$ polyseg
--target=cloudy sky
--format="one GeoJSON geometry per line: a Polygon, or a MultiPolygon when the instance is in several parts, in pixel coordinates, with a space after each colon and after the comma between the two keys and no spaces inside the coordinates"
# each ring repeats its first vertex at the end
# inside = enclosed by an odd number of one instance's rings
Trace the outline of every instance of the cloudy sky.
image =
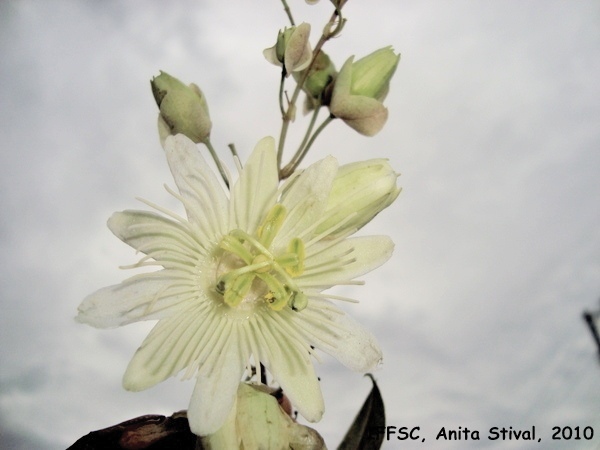
{"type": "MultiPolygon", "coordinates": [[[[390,110],[390,121],[378,136],[366,139],[338,122],[326,130],[306,162],[332,154],[342,162],[373,157],[389,157],[404,190],[397,201],[361,233],[391,235],[397,246],[391,262],[364,278],[368,284],[348,291],[362,302],[344,307],[377,334],[385,353],[383,368],[377,373],[390,425],[420,427],[428,448],[539,448],[487,441],[487,430],[495,425],[524,429],[535,425],[544,448],[600,448],[600,366],[595,345],[580,315],[600,307],[600,9],[598,1],[379,1],[375,3],[350,0],[346,9],[347,25],[342,36],[325,47],[338,66],[352,53],[359,57],[390,43],[403,56],[386,103],[390,110]],[[595,426],[593,441],[550,441],[553,426],[595,426]],[[481,431],[481,442],[435,442],[439,428],[456,429],[460,426],[481,431]]],[[[117,267],[136,261],[134,253],[111,234],[104,223],[113,211],[138,207],[136,195],[176,208],[162,186],[171,180],[155,130],[156,111],[148,81],[160,69],[201,86],[209,100],[215,145],[222,149],[234,141],[243,160],[260,137],[278,134],[277,70],[261,57],[287,19],[278,1],[247,2],[179,1],[168,7],[160,0],[90,1],[0,1],[0,128],[3,138],[0,156],[1,215],[0,342],[0,448],[62,450],[84,434],[142,414],[168,414],[187,407],[193,383],[172,379],[148,391],[132,394],[121,389],[121,373],[152,324],[136,324],[116,330],[98,330],[73,322],[78,304],[88,293],[129,276],[117,267]]],[[[370,388],[368,380],[348,371],[329,357],[319,367],[328,412],[316,427],[334,449],[370,388]]],[[[326,0],[311,8],[299,0],[289,0],[297,20],[313,23],[313,43],[331,8],[326,0]]],[[[425,448],[421,443],[408,443],[403,448],[425,448]]]]}

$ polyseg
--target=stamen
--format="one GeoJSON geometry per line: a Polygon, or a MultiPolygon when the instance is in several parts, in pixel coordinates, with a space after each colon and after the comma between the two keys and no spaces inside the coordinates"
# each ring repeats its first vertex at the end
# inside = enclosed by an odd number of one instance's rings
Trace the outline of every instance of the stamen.
{"type": "Polygon", "coordinates": [[[262,254],[258,254],[252,261],[252,265],[259,265],[264,263],[268,264],[264,267],[255,271],[258,273],[265,273],[269,271],[273,262],[266,256],[262,254]]]}
{"type": "Polygon", "coordinates": [[[299,262],[298,255],[291,253],[286,253],[284,254],[279,256],[275,258],[275,263],[276,263],[285,268],[285,267],[297,265],[299,262]]]}
{"type": "Polygon", "coordinates": [[[235,307],[239,305],[250,290],[254,278],[254,274],[242,274],[234,279],[232,283],[226,283],[226,287],[224,295],[224,302],[230,306],[235,307]]]}
{"type": "Polygon", "coordinates": [[[258,240],[242,230],[238,229],[230,231],[230,235],[244,241],[246,241],[252,245],[258,251],[271,259],[275,259],[274,258],[270,251],[261,244],[258,240]]]}
{"type": "Polygon", "coordinates": [[[288,303],[292,310],[297,311],[302,311],[307,307],[308,303],[308,298],[303,292],[299,291],[294,291],[291,296],[288,303]]]}
{"type": "Polygon", "coordinates": [[[254,272],[258,271],[263,268],[269,266],[273,263],[269,260],[265,261],[254,264],[244,266],[237,269],[232,270],[221,276],[220,281],[227,282],[230,278],[237,277],[250,272],[254,272]]]}
{"type": "Polygon", "coordinates": [[[277,203],[270,210],[267,214],[263,222],[259,227],[257,231],[257,236],[260,242],[267,248],[270,246],[283,224],[287,214],[285,207],[281,204],[277,203]]]}
{"type": "Polygon", "coordinates": [[[241,258],[246,264],[252,264],[253,256],[249,250],[237,239],[230,235],[224,236],[219,244],[219,247],[226,251],[234,254],[241,258]]]}
{"type": "Polygon", "coordinates": [[[298,238],[294,238],[289,242],[288,247],[288,252],[297,255],[297,263],[293,265],[286,265],[285,270],[292,276],[298,276],[302,274],[304,270],[305,251],[305,247],[303,241],[298,238]]]}
{"type": "Polygon", "coordinates": [[[287,303],[290,296],[290,291],[286,288],[287,287],[269,273],[257,273],[256,276],[260,278],[266,284],[269,289],[269,291],[264,298],[270,308],[276,311],[283,309],[287,303]]]}

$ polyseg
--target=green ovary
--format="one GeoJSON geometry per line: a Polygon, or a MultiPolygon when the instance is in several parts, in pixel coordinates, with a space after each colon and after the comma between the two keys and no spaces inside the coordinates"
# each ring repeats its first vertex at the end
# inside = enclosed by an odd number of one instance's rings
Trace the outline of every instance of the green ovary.
{"type": "Polygon", "coordinates": [[[303,240],[295,238],[289,242],[285,253],[275,256],[269,248],[283,225],[287,213],[284,205],[276,204],[269,211],[254,236],[238,229],[232,231],[221,239],[219,246],[224,252],[220,259],[227,262],[228,270],[218,275],[215,288],[217,292],[223,296],[223,302],[232,307],[237,307],[246,299],[261,300],[273,310],[280,311],[287,305],[297,311],[304,309],[308,302],[306,295],[301,292],[292,278],[301,275],[304,270],[305,249],[303,240]]]}

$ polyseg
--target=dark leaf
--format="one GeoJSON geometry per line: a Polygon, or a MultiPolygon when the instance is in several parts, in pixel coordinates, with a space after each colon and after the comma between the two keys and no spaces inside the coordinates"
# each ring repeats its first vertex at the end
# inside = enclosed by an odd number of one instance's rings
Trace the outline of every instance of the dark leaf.
{"type": "Polygon", "coordinates": [[[373,383],[373,387],[362,407],[340,445],[338,446],[338,450],[375,450],[380,448],[385,434],[385,414],[383,401],[377,385],[372,375],[367,374],[371,379],[373,383]]]}
{"type": "Polygon", "coordinates": [[[171,450],[201,450],[201,447],[196,447],[197,438],[190,430],[186,412],[182,411],[167,417],[159,415],[146,415],[100,430],[91,432],[74,443],[68,450],[171,450]]]}

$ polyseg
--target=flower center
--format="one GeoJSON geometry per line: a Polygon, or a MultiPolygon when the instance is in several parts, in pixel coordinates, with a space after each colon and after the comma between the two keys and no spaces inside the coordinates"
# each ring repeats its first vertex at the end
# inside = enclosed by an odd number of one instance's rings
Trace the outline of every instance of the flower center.
{"type": "Polygon", "coordinates": [[[282,310],[286,305],[298,311],[306,307],[308,300],[292,279],[302,274],[304,270],[305,249],[303,241],[297,237],[289,241],[286,252],[275,256],[270,249],[272,243],[283,224],[287,213],[284,205],[276,204],[270,210],[256,232],[255,237],[239,229],[233,230],[220,241],[219,246],[224,252],[221,261],[227,260],[229,270],[217,277],[215,290],[223,296],[223,302],[232,307],[238,307],[251,293],[255,299],[264,301],[270,308],[276,311],[282,310]]]}

